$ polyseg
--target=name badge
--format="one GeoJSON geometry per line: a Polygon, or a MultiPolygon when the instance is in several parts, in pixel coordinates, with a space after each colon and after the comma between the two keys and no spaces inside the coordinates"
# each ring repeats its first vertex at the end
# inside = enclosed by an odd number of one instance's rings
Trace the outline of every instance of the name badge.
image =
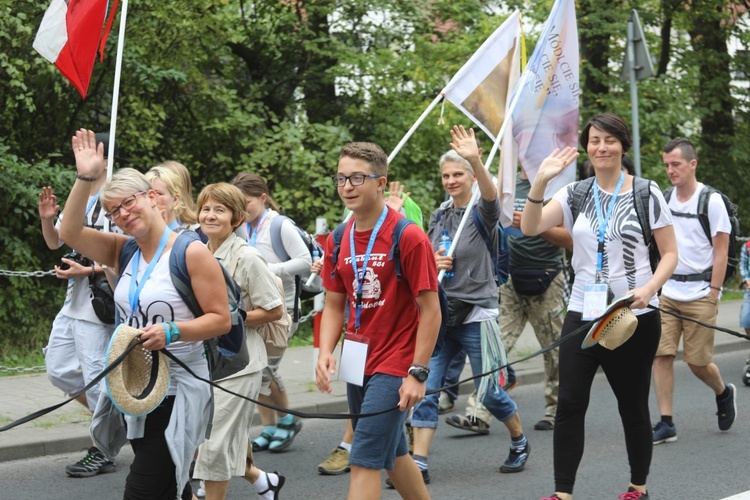
{"type": "Polygon", "coordinates": [[[601,316],[605,311],[608,305],[608,292],[609,288],[606,283],[592,283],[584,285],[583,309],[582,316],[582,320],[587,321],[593,320],[601,316]]]}
{"type": "Polygon", "coordinates": [[[347,332],[344,338],[339,366],[338,375],[339,380],[359,386],[363,386],[365,369],[369,345],[369,339],[353,333],[347,332]]]}

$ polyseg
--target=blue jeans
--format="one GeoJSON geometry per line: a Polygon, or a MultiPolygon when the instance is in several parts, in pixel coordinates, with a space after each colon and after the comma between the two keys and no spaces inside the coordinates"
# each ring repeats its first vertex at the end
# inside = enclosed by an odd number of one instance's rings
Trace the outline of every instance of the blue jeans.
{"type": "MultiPolygon", "coordinates": [[[[444,347],[429,363],[430,373],[426,383],[427,392],[443,387],[448,367],[458,352],[463,349],[468,356],[473,375],[482,374],[481,330],[481,322],[474,322],[447,329],[444,347]]],[[[499,421],[504,422],[515,416],[517,410],[516,405],[506,392],[500,388],[489,390],[481,402],[499,421]]],[[[437,428],[438,418],[438,404],[439,392],[427,396],[415,407],[412,417],[412,427],[437,428]]],[[[478,389],[480,379],[474,379],[475,389],[478,389]]]]}
{"type": "Polygon", "coordinates": [[[741,328],[745,329],[750,328],[750,291],[745,291],[741,307],[740,316],[740,324],[741,328]]]}

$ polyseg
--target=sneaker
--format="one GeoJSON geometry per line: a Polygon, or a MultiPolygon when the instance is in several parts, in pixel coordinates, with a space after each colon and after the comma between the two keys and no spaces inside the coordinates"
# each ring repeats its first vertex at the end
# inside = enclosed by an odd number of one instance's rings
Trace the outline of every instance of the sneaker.
{"type": "Polygon", "coordinates": [[[544,431],[554,430],[554,416],[546,416],[543,418],[534,425],[534,429],[544,431]]]}
{"type": "Polygon", "coordinates": [[[653,445],[657,445],[659,444],[673,442],[677,441],[676,428],[674,424],[669,424],[659,421],[653,428],[653,445]]]}
{"type": "Polygon", "coordinates": [[[734,384],[728,384],[727,387],[729,394],[726,398],[720,401],[717,400],[717,404],[718,426],[721,431],[728,431],[731,427],[736,417],[736,389],[734,384]]]}
{"type": "Polygon", "coordinates": [[[553,496],[541,498],[538,500],[560,500],[560,497],[556,494],[551,495],[553,496]]]}
{"type": "Polygon", "coordinates": [[[527,442],[526,446],[520,451],[514,451],[512,447],[507,459],[500,467],[500,472],[507,473],[512,473],[519,472],[523,470],[528,459],[530,451],[530,444],[527,442]]]}
{"type": "Polygon", "coordinates": [[[647,492],[643,493],[637,490],[630,486],[626,492],[618,495],[618,500],[647,500],[650,498],[647,492]]]}
{"type": "Polygon", "coordinates": [[[328,458],[318,466],[318,473],[325,475],[339,475],[350,471],[349,461],[350,453],[342,447],[338,446],[330,452],[330,453],[328,458]]]}
{"type": "Polygon", "coordinates": [[[105,456],[96,447],[90,447],[86,456],[74,464],[66,467],[66,472],[69,476],[76,477],[90,477],[102,473],[112,472],[116,470],[113,462],[107,460],[105,456]]]}
{"type": "Polygon", "coordinates": [[[195,494],[196,497],[200,498],[204,498],[206,495],[205,485],[205,481],[204,480],[200,480],[198,489],[197,490],[195,494]]]}
{"type": "MultiPolygon", "coordinates": [[[[430,478],[429,473],[427,469],[419,471],[421,472],[424,483],[426,485],[430,484],[430,478]]],[[[385,481],[385,483],[388,489],[395,489],[395,487],[392,482],[390,478],[391,477],[387,477],[385,481]]]]}
{"type": "Polygon", "coordinates": [[[453,398],[449,394],[445,392],[441,392],[439,397],[438,412],[440,414],[448,413],[455,409],[455,404],[453,398]]]}

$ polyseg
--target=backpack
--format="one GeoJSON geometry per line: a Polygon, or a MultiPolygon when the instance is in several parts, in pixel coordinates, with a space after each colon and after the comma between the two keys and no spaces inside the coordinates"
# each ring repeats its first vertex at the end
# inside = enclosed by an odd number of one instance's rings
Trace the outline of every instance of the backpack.
{"type": "MultiPolygon", "coordinates": [[[[498,235],[498,245],[494,246],[478,212],[478,206],[474,205],[472,212],[472,220],[477,230],[490,254],[494,266],[495,280],[498,287],[507,282],[510,274],[510,249],[507,240],[506,232],[500,224],[497,225],[498,235]]],[[[438,214],[435,223],[439,223],[445,213],[445,209],[438,209],[438,214]]]]}
{"type": "MultiPolygon", "coordinates": [[[[246,343],[245,324],[246,314],[240,288],[226,268],[219,262],[223,273],[229,299],[229,308],[233,325],[227,333],[204,341],[204,347],[209,365],[211,380],[219,380],[234,374],[245,368],[249,363],[249,354],[246,343]]],[[[169,265],[172,282],[180,296],[194,316],[199,317],[203,312],[193,292],[186,262],[186,249],[193,241],[200,241],[198,234],[190,230],[185,230],[178,235],[171,250],[169,265]]],[[[131,238],[123,245],[118,263],[121,274],[134,254],[137,247],[135,239],[131,238]]],[[[232,266],[237,267],[236,259],[232,266]]]]}
{"type": "MultiPolygon", "coordinates": [[[[721,197],[730,220],[730,224],[731,228],[729,236],[727,265],[724,284],[734,275],[739,263],[737,253],[737,236],[740,230],[738,215],[738,206],[729,200],[726,195],[711,186],[705,185],[699,196],[697,210],[697,214],[693,214],[671,211],[672,215],[677,217],[694,218],[698,219],[709,242],[713,244],[711,235],[711,231],[708,213],[708,208],[710,196],[714,193],[718,193],[721,197]]],[[[701,273],[686,275],[672,275],[679,277],[679,281],[711,281],[712,267],[701,273]]],[[[675,187],[669,187],[664,192],[664,196],[668,203],[675,187]]]]}
{"type": "MultiPolygon", "coordinates": [[[[281,236],[281,227],[284,220],[288,220],[292,223],[308,249],[313,262],[317,259],[323,257],[323,247],[309,233],[297,226],[293,220],[283,215],[278,215],[271,220],[270,231],[271,242],[274,253],[283,261],[288,261],[290,257],[284,246],[281,236]]],[[[322,280],[318,279],[314,280],[312,284],[308,286],[307,283],[310,273],[309,269],[305,274],[295,276],[295,296],[299,299],[306,299],[311,298],[323,292],[322,280]]],[[[295,322],[298,321],[299,315],[298,307],[295,300],[295,309],[294,314],[295,322]]]]}
{"type": "MultiPolygon", "coordinates": [[[[400,256],[400,240],[406,227],[415,223],[411,220],[400,216],[395,225],[392,234],[392,245],[388,257],[388,262],[392,260],[397,281],[401,281],[402,277],[402,270],[400,256]]],[[[433,355],[441,350],[443,345],[447,326],[446,322],[449,312],[447,296],[441,285],[438,283],[438,295],[442,320],[433,355]]],[[[337,265],[341,244],[348,222],[344,222],[336,227],[333,232],[333,238],[334,246],[332,251],[333,275],[337,265]]]]}
{"type": "MultiPolygon", "coordinates": [[[[636,214],[639,223],[641,227],[643,239],[649,251],[649,258],[652,272],[654,272],[660,260],[660,254],[650,226],[649,211],[648,212],[650,193],[650,188],[652,181],[638,177],[633,177],[633,195],[636,214]]],[[[574,224],[579,215],[584,203],[592,189],[595,177],[590,177],[579,182],[574,185],[572,195],[569,199],[569,204],[572,214],[572,219],[574,224]]],[[[574,275],[571,268],[570,274],[571,276],[571,284],[574,280],[574,275]]]]}

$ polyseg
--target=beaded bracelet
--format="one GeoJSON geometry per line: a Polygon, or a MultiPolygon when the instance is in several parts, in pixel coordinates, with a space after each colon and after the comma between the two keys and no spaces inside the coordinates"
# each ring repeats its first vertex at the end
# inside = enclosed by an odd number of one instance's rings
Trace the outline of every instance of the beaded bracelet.
{"type": "Polygon", "coordinates": [[[97,180],[99,178],[97,177],[89,177],[83,176],[78,173],[76,173],[75,176],[75,178],[86,182],[93,182],[97,180]]]}
{"type": "Polygon", "coordinates": [[[541,204],[545,201],[542,199],[543,200],[532,199],[531,197],[527,196],[527,200],[532,203],[537,204],[541,204]]]}

